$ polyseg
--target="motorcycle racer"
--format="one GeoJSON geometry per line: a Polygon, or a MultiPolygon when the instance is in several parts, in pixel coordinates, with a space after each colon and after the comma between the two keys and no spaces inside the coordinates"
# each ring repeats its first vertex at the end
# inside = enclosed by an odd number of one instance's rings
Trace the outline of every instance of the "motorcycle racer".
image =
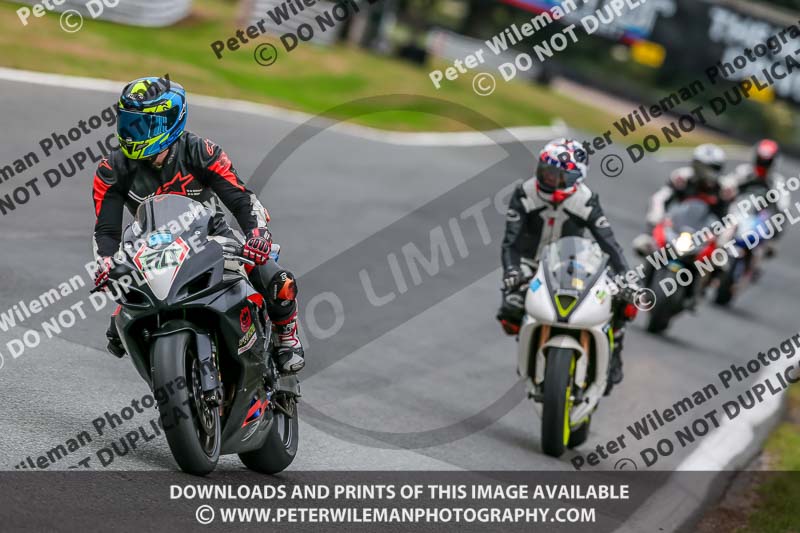
{"type": "MultiPolygon", "coordinates": [[[[670,205],[692,199],[699,199],[707,205],[711,213],[721,220],[725,217],[732,202],[736,195],[736,186],[731,179],[722,177],[722,172],[726,159],[726,153],[715,144],[703,144],[694,149],[691,165],[678,168],[671,173],[666,184],[651,197],[646,219],[648,231],[634,238],[633,247],[643,255],[647,255],[657,248],[651,234],[654,227],[659,224],[664,217],[670,205]]],[[[697,280],[693,280],[689,287],[684,304],[687,309],[692,310],[696,309],[698,286],[697,280]]]]}
{"type": "MultiPolygon", "coordinates": [[[[133,214],[141,202],[154,195],[179,194],[216,207],[210,234],[236,239],[235,235],[226,222],[219,200],[234,216],[246,236],[242,255],[256,264],[248,269],[248,277],[255,288],[264,298],[269,316],[273,324],[274,342],[271,352],[278,367],[283,373],[296,373],[304,367],[304,351],[297,331],[297,287],[294,275],[269,259],[272,243],[268,213],[253,193],[244,186],[224,149],[216,144],[185,130],[187,111],[186,92],[182,86],[167,79],[147,77],[134,80],[124,87],[117,106],[117,137],[120,145],[99,163],[93,180],[93,199],[96,216],[93,244],[98,267],[95,279],[95,286],[104,285],[113,266],[113,257],[120,247],[123,213],[126,206],[133,214]]],[[[119,357],[125,355],[113,317],[107,333],[109,351],[119,357]]]]}
{"type": "MultiPolygon", "coordinates": [[[[755,144],[753,163],[739,164],[729,177],[735,185],[739,195],[747,195],[751,194],[757,197],[764,197],[769,190],[779,191],[780,195],[777,202],[772,203],[765,201],[767,205],[766,209],[773,215],[788,210],[791,202],[789,193],[785,190],[785,177],[776,170],[777,163],[780,153],[779,145],[774,140],[764,139],[755,144]]],[[[768,258],[774,256],[776,251],[773,243],[780,238],[781,232],[776,232],[773,238],[765,246],[768,258]]]]}
{"type": "Polygon", "coordinates": [[[675,202],[681,202],[691,198],[703,200],[710,208],[713,213],[721,219],[727,214],[728,207],[735,195],[736,190],[734,185],[731,181],[722,179],[722,172],[726,157],[725,152],[718,146],[711,144],[704,144],[699,146],[694,150],[691,166],[680,167],[671,173],[665,186],[658,190],[651,198],[646,220],[650,229],[659,223],[663,218],[669,205],[675,202]]]}
{"type": "MultiPolygon", "coordinates": [[[[535,271],[540,254],[545,247],[563,237],[580,236],[588,229],[603,251],[609,255],[611,268],[615,273],[624,275],[629,269],[623,252],[600,205],[598,195],[590,190],[583,182],[588,170],[588,153],[578,142],[568,139],[557,139],[547,144],[539,155],[535,176],[527,180],[515,189],[508,206],[504,239],[502,244],[503,284],[503,299],[497,317],[506,333],[514,336],[518,333],[524,313],[525,284],[535,271]]],[[[637,309],[632,303],[637,287],[631,283],[615,297],[613,326],[615,342],[610,369],[609,393],[612,386],[621,382],[623,377],[621,356],[626,322],[635,318],[637,309]]]]}

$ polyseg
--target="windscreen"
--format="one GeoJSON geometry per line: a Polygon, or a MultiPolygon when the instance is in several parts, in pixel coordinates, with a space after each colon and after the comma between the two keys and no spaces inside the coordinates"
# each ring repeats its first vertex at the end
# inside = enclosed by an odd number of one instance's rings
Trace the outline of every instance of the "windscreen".
{"type": "Polygon", "coordinates": [[[197,240],[204,241],[208,235],[208,228],[211,217],[210,211],[203,205],[186,197],[177,195],[159,195],[144,201],[137,210],[135,217],[136,226],[135,231],[137,238],[143,238],[153,242],[147,242],[151,246],[156,246],[160,244],[168,244],[168,242],[154,242],[160,239],[167,241],[170,235],[178,237],[190,232],[197,240]]]}
{"type": "Polygon", "coordinates": [[[711,213],[708,205],[701,200],[688,200],[679,204],[675,204],[668,212],[668,217],[672,222],[673,229],[678,232],[694,232],[710,226],[716,219],[711,213]]]}
{"type": "Polygon", "coordinates": [[[144,201],[137,210],[135,219],[130,228],[133,242],[129,244],[133,265],[146,276],[146,281],[157,300],[164,300],[169,295],[172,285],[184,263],[198,246],[202,248],[208,240],[208,230],[211,214],[203,205],[186,197],[175,195],[159,195],[144,201]]]}
{"type": "Polygon", "coordinates": [[[593,283],[595,277],[604,270],[607,261],[607,257],[596,242],[581,237],[567,237],[549,245],[545,250],[543,256],[543,267],[547,274],[552,290],[556,291],[561,290],[574,291],[578,294],[589,288],[593,283]]]}

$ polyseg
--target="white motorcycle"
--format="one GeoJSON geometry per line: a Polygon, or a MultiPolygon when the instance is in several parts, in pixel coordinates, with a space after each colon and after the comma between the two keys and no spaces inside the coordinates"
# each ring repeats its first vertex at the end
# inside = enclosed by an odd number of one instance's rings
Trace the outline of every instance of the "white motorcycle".
{"type": "Polygon", "coordinates": [[[567,237],[549,245],[543,253],[535,276],[531,279],[525,299],[525,315],[519,334],[518,368],[521,376],[527,377],[529,394],[541,419],[541,440],[544,453],[556,457],[561,456],[565,450],[582,444],[588,437],[591,417],[607,387],[610,358],[613,350],[612,305],[611,283],[607,268],[608,256],[603,253],[597,243],[580,237],[567,237]]]}

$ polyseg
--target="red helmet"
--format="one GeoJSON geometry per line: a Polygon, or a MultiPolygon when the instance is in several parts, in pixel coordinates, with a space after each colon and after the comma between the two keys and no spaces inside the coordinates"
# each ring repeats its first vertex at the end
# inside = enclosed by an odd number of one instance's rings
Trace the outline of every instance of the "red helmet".
{"type": "Polygon", "coordinates": [[[755,175],[761,179],[767,179],[770,169],[779,155],[779,145],[775,141],[768,139],[763,139],[756,146],[755,152],[754,171],[755,175]]]}

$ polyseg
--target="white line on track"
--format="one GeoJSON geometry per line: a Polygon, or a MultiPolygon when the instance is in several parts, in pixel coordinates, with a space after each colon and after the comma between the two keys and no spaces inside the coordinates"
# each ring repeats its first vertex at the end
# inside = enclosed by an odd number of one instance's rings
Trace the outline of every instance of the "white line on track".
{"type": "MultiPolygon", "coordinates": [[[[499,143],[516,142],[542,141],[567,134],[566,124],[557,120],[551,126],[531,127],[518,127],[486,132],[473,131],[469,132],[391,132],[349,123],[337,123],[329,129],[339,133],[372,141],[395,145],[409,146],[449,147],[491,146],[499,143]]],[[[0,80],[118,94],[125,82],[93,78],[63,75],[5,68],[0,67],[0,80]]],[[[263,104],[240,100],[220,98],[193,94],[190,98],[192,105],[267,117],[293,124],[302,124],[314,119],[314,115],[263,104]]]]}

